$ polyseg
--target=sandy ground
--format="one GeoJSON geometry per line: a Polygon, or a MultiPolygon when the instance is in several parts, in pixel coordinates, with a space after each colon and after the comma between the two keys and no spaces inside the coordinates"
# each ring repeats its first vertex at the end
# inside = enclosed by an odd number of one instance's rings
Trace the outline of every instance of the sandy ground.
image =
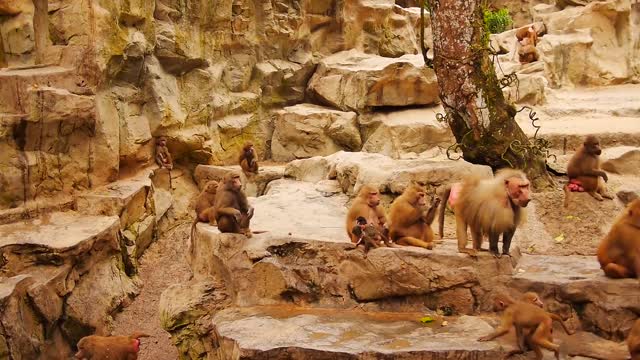
{"type": "Polygon", "coordinates": [[[145,252],[140,260],[139,275],[144,284],[140,294],[120,313],[116,314],[112,334],[128,334],[134,331],[143,331],[153,337],[143,340],[138,360],[174,360],[178,358],[177,349],[173,346],[169,333],[163,330],[160,321],[158,306],[161,294],[169,286],[178,283],[187,281],[192,275],[185,256],[190,233],[190,228],[192,219],[189,211],[192,207],[194,197],[197,193],[197,188],[191,179],[190,173],[184,169],[173,178],[173,193],[174,202],[161,226],[161,236],[145,252]]]}
{"type": "Polygon", "coordinates": [[[171,342],[170,335],[161,328],[158,306],[161,293],[170,285],[188,280],[191,273],[185,258],[185,247],[181,244],[185,244],[189,236],[190,223],[183,222],[173,229],[169,231],[151,246],[145,253],[141,259],[139,271],[139,275],[144,284],[142,291],[124,311],[116,315],[114,325],[113,334],[128,334],[134,331],[142,331],[152,336],[148,339],[142,339],[142,344],[138,360],[173,360],[178,358],[177,351],[171,342]]]}

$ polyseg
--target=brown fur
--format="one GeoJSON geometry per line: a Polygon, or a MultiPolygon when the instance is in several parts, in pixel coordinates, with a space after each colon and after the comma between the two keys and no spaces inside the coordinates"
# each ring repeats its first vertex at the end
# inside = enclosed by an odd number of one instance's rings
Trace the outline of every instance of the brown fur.
{"type": "MultiPolygon", "coordinates": [[[[575,153],[570,160],[567,167],[567,174],[570,180],[575,179],[579,181],[586,192],[599,201],[603,201],[603,197],[609,199],[614,198],[606,192],[605,184],[608,180],[607,174],[602,170],[600,159],[601,150],[598,138],[592,135],[589,135],[575,153]]],[[[570,191],[567,184],[564,188],[565,196],[564,205],[566,209],[568,205],[570,191]]]]}
{"type": "Polygon", "coordinates": [[[640,360],[640,318],[634,324],[626,340],[627,345],[631,356],[631,360],[640,360]]]}
{"type": "Polygon", "coordinates": [[[258,174],[258,167],[257,156],[254,147],[252,143],[246,143],[243,147],[240,153],[239,160],[239,164],[245,174],[258,174]]]}
{"type": "Polygon", "coordinates": [[[537,46],[538,42],[538,36],[537,32],[533,26],[534,25],[528,25],[523,27],[522,27],[517,30],[515,35],[518,41],[522,43],[524,42],[526,43],[522,45],[530,45],[537,46]],[[532,27],[532,31],[528,30],[532,27]]]}
{"type": "Polygon", "coordinates": [[[240,174],[234,172],[230,172],[224,176],[221,183],[218,188],[215,200],[216,219],[219,231],[222,233],[234,233],[243,234],[251,238],[250,221],[253,215],[253,208],[249,206],[247,198],[241,188],[240,174]]]}
{"type": "Polygon", "coordinates": [[[195,207],[196,215],[191,227],[191,248],[190,253],[193,249],[195,238],[195,230],[198,222],[208,222],[211,226],[216,225],[215,199],[219,183],[212,179],[211,181],[207,182],[203,190],[197,197],[195,207]]]}
{"type": "Polygon", "coordinates": [[[519,62],[523,64],[534,62],[538,60],[539,58],[536,48],[532,45],[523,45],[525,46],[521,46],[519,50],[518,49],[519,62]]]}
{"type": "MultiPolygon", "coordinates": [[[[529,182],[525,174],[521,170],[503,169],[496,173],[494,179],[487,179],[471,178],[462,183],[462,188],[458,197],[453,205],[453,210],[456,217],[458,248],[459,252],[476,255],[476,251],[481,250],[484,235],[489,236],[490,250],[494,255],[498,256],[498,250],[497,246],[499,235],[503,233],[503,254],[509,254],[511,240],[517,228],[525,217],[523,207],[529,202],[529,182]],[[467,249],[467,228],[471,229],[473,244],[473,249],[467,249]],[[522,183],[521,190],[510,194],[509,190],[510,186],[517,186],[522,183]]],[[[445,209],[451,193],[451,185],[444,189],[442,196],[444,200],[439,212],[439,222],[440,236],[443,236],[445,209]]]]}
{"type": "Polygon", "coordinates": [[[522,353],[526,350],[525,345],[525,341],[535,351],[537,360],[541,360],[543,357],[540,347],[545,348],[549,350],[554,351],[556,359],[559,359],[559,346],[553,343],[552,332],[552,326],[553,320],[559,320],[564,330],[569,334],[574,334],[566,326],[562,320],[558,315],[549,313],[542,309],[541,302],[536,294],[531,292],[525,294],[521,300],[515,302],[512,298],[503,295],[497,299],[496,304],[500,304],[502,309],[505,304],[509,304],[503,314],[500,326],[492,333],[486,336],[479,338],[478,341],[487,341],[492,340],[509,332],[512,326],[515,326],[519,350],[514,350],[507,354],[507,357],[518,353],[522,353]]]}
{"type": "Polygon", "coordinates": [[[434,219],[440,199],[435,196],[429,207],[427,207],[425,190],[416,184],[412,184],[392,203],[390,211],[390,236],[393,241],[400,245],[406,245],[422,247],[429,249],[433,248],[434,235],[430,226],[434,219]]]}
{"type": "Polygon", "coordinates": [[[383,234],[385,234],[386,218],[385,210],[380,203],[378,188],[370,185],[363,185],[359,191],[357,196],[353,201],[347,213],[346,220],[346,231],[352,243],[356,243],[359,239],[354,235],[352,233],[352,229],[355,223],[356,218],[360,216],[364,217],[367,221],[368,224],[374,225],[375,228],[383,234]]]}
{"type": "Polygon", "coordinates": [[[538,35],[536,31],[533,27],[533,25],[529,25],[520,28],[517,30],[515,35],[518,41],[518,49],[519,61],[524,64],[525,63],[530,63],[538,60],[539,58],[536,48],[538,41],[538,35]]]}
{"type": "Polygon", "coordinates": [[[171,155],[166,144],[167,141],[165,137],[159,137],[156,144],[156,154],[155,159],[158,165],[162,168],[166,168],[170,170],[173,168],[173,163],[171,155]]]}
{"type": "Polygon", "coordinates": [[[83,337],[77,344],[78,351],[75,355],[75,359],[84,360],[137,360],[138,354],[135,348],[135,341],[142,337],[149,337],[149,335],[140,332],[136,332],[128,336],[109,336],[107,337],[94,335],[83,337]]]}
{"type": "Polygon", "coordinates": [[[606,276],[613,278],[640,278],[640,199],[636,199],[629,204],[618,218],[599,246],[597,253],[598,260],[606,276]]]}

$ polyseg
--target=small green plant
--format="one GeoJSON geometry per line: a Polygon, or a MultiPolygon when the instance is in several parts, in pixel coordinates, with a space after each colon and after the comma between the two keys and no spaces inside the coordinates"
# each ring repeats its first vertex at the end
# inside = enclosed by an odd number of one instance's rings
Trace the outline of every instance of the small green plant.
{"type": "Polygon", "coordinates": [[[484,22],[486,26],[489,33],[493,34],[500,33],[506,31],[510,27],[512,23],[512,19],[507,8],[503,8],[496,11],[486,10],[484,12],[484,22]]]}

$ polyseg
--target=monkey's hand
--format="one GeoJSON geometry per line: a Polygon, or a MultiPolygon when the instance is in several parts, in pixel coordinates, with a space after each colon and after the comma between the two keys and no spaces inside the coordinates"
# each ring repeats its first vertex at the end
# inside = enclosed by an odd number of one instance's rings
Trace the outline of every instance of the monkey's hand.
{"type": "Polygon", "coordinates": [[[490,341],[492,339],[490,335],[486,335],[488,336],[479,337],[477,341],[481,342],[490,341]]]}
{"type": "Polygon", "coordinates": [[[439,196],[436,196],[432,201],[431,207],[437,207],[441,202],[441,200],[439,196]]]}
{"type": "Polygon", "coordinates": [[[608,175],[603,171],[601,171],[601,175],[600,175],[606,183],[607,181],[608,183],[608,175]]]}
{"type": "Polygon", "coordinates": [[[232,208],[232,214],[235,220],[235,221],[239,223],[241,220],[241,216],[242,216],[241,212],[237,209],[232,208]]]}

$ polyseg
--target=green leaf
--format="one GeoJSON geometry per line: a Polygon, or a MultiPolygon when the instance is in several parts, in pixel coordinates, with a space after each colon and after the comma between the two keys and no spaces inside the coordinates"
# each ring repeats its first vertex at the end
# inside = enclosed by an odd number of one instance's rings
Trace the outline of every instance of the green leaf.
{"type": "Polygon", "coordinates": [[[434,319],[429,316],[427,316],[422,318],[421,317],[420,322],[425,323],[429,323],[434,321],[434,319]]]}

